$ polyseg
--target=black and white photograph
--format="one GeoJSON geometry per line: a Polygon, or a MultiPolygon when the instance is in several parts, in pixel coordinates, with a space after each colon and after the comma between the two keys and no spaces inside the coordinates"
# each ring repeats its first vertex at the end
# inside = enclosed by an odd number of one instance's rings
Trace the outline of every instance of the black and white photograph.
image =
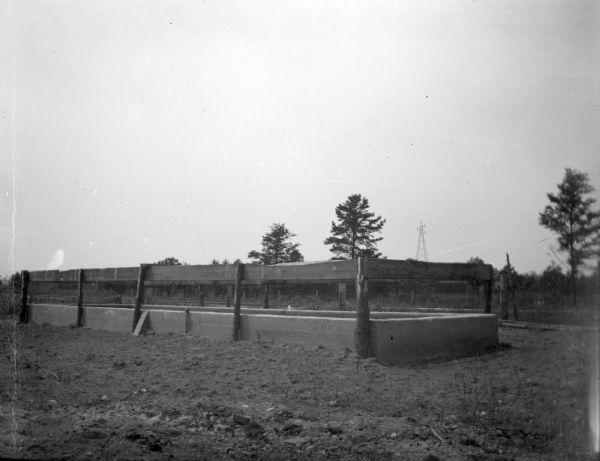
{"type": "Polygon", "coordinates": [[[600,1],[587,0],[0,0],[0,459],[15,460],[527,461],[600,460],[600,1]]]}

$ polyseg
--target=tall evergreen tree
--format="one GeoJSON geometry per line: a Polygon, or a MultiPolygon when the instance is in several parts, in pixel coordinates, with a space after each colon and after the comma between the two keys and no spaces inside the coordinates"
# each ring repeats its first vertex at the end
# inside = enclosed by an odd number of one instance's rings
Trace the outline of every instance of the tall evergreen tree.
{"type": "Polygon", "coordinates": [[[585,260],[593,256],[598,250],[598,235],[600,231],[600,212],[591,209],[597,199],[587,196],[595,190],[589,183],[587,174],[574,169],[566,168],[565,175],[562,182],[558,186],[558,193],[547,193],[550,203],[539,216],[539,224],[558,234],[559,249],[567,253],[568,259],[570,283],[573,305],[577,306],[576,282],[579,268],[585,260]]]}
{"type": "Polygon", "coordinates": [[[300,244],[290,242],[296,235],[286,228],[285,224],[281,223],[273,223],[270,227],[270,231],[263,236],[262,241],[262,251],[254,250],[248,253],[248,257],[255,261],[252,262],[266,265],[290,262],[300,262],[305,259],[298,249],[300,244]]]}
{"type": "Polygon", "coordinates": [[[368,199],[357,193],[349,196],[345,202],[338,205],[335,210],[337,222],[331,221],[331,236],[324,241],[324,245],[331,245],[330,250],[337,259],[356,259],[358,256],[376,258],[382,255],[377,248],[377,243],[384,238],[374,236],[381,231],[386,220],[370,211],[368,199]]]}

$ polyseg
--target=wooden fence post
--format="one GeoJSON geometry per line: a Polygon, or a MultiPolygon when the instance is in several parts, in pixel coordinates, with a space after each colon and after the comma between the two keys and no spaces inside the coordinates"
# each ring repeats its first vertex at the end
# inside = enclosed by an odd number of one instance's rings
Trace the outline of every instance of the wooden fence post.
{"type": "Polygon", "coordinates": [[[29,276],[29,272],[24,269],[21,273],[21,300],[20,313],[19,317],[20,323],[29,323],[29,312],[27,302],[28,292],[29,276]]]}
{"type": "Polygon", "coordinates": [[[484,282],[484,292],[485,298],[484,313],[491,313],[492,301],[494,278],[494,274],[493,267],[490,266],[489,279],[484,282]]]}
{"type": "Polygon", "coordinates": [[[141,313],[141,306],[143,301],[144,291],[144,282],[147,270],[151,266],[148,264],[140,264],[139,272],[138,276],[136,296],[135,300],[133,322],[132,331],[134,331],[139,320],[141,313]]]}
{"type": "Polygon", "coordinates": [[[238,342],[241,338],[241,310],[242,288],[242,284],[244,268],[244,264],[238,262],[236,273],[234,299],[233,324],[233,340],[238,342]]]}
{"type": "Polygon", "coordinates": [[[506,253],[507,267],[508,271],[507,278],[507,284],[508,288],[507,293],[507,302],[512,304],[513,310],[514,320],[518,320],[518,315],[516,303],[516,297],[515,288],[513,284],[512,276],[513,268],[510,263],[509,255],[510,254],[506,253]]]}
{"type": "Polygon", "coordinates": [[[367,295],[365,288],[365,259],[359,256],[356,284],[356,310],[355,347],[359,358],[367,358],[370,354],[370,313],[367,295]]]}
{"type": "Polygon", "coordinates": [[[501,319],[504,320],[508,320],[509,316],[508,305],[508,299],[506,287],[506,280],[504,274],[500,274],[499,299],[500,303],[501,319]]]}
{"type": "Polygon", "coordinates": [[[347,300],[346,283],[344,282],[339,282],[338,287],[338,300],[339,310],[344,310],[346,306],[347,300]]]}
{"type": "Polygon", "coordinates": [[[264,309],[268,309],[269,307],[269,285],[268,283],[264,283],[264,288],[263,307],[264,309]]]}
{"type": "Polygon", "coordinates": [[[78,289],[77,312],[77,324],[76,322],[77,327],[83,327],[83,292],[84,274],[84,270],[80,269],[78,273],[78,289]]]}

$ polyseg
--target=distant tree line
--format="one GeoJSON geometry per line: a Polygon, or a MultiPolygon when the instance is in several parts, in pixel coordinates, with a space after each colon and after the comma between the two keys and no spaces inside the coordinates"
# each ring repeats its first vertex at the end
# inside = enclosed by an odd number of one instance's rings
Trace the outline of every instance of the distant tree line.
{"type": "MultiPolygon", "coordinates": [[[[375,258],[381,257],[376,244],[384,238],[379,235],[384,225],[386,220],[370,211],[370,205],[368,199],[360,194],[353,194],[335,208],[336,221],[332,221],[331,226],[330,236],[324,240],[324,244],[330,246],[330,250],[333,254],[332,259],[355,259],[361,256],[375,258]]],[[[292,240],[297,236],[282,223],[273,223],[262,237],[260,249],[250,251],[247,255],[252,264],[262,264],[266,265],[299,262],[304,261],[304,256],[299,249],[300,244],[292,240]]],[[[187,264],[173,257],[169,257],[155,263],[163,265],[183,265],[187,264]]],[[[213,259],[210,264],[231,264],[226,258],[221,261],[213,259]]],[[[242,263],[240,259],[235,259],[232,264],[242,263]]]]}
{"type": "MultiPolygon", "coordinates": [[[[495,273],[499,275],[509,275],[514,288],[543,291],[557,298],[568,292],[573,306],[577,305],[577,294],[580,287],[589,292],[588,285],[599,278],[600,256],[600,211],[594,208],[596,201],[588,175],[575,169],[566,168],[562,182],[557,185],[557,192],[547,194],[549,203],[539,214],[539,224],[556,234],[558,246],[555,250],[566,254],[566,274],[554,261],[540,274],[519,274],[509,263],[495,273]],[[589,261],[596,263],[595,275],[589,276],[581,275],[581,269],[589,261]]],[[[352,194],[335,208],[335,218],[331,223],[330,234],[323,242],[332,254],[332,259],[355,259],[359,257],[379,258],[383,256],[376,246],[384,238],[379,235],[387,221],[371,211],[368,199],[360,194],[352,194]]],[[[305,261],[300,249],[300,243],[294,241],[296,235],[282,223],[273,223],[262,237],[260,249],[252,250],[246,255],[253,264],[279,264],[305,261]]],[[[159,265],[187,265],[175,257],[171,256],[153,263],[159,265]]],[[[20,286],[20,273],[14,273],[7,283],[13,287],[20,286]]],[[[485,263],[480,257],[473,257],[466,262],[481,264],[485,263]]],[[[220,261],[214,258],[210,264],[231,264],[226,258],[220,261]]],[[[242,263],[238,257],[232,264],[242,263]]]]}
{"type": "MultiPolygon", "coordinates": [[[[334,255],[332,259],[355,259],[359,257],[379,258],[381,254],[377,248],[377,243],[384,238],[377,235],[382,229],[386,221],[381,216],[377,216],[371,211],[368,199],[358,194],[353,194],[335,208],[336,221],[332,221],[331,225],[330,236],[324,240],[324,244],[330,246],[330,250],[334,255]]],[[[297,247],[301,245],[290,240],[296,236],[282,223],[275,223],[270,226],[270,230],[263,236],[261,249],[250,251],[247,256],[256,264],[274,264],[304,261],[304,257],[297,247]]]]}

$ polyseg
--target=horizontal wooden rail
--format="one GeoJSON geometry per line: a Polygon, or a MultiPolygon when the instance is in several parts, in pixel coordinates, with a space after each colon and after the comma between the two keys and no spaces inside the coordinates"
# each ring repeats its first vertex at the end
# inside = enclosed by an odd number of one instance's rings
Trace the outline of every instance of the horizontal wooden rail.
{"type": "MultiPolygon", "coordinates": [[[[406,260],[366,259],[364,263],[364,279],[375,281],[418,280],[442,280],[489,281],[493,279],[492,266],[484,264],[452,263],[434,263],[406,260]]],[[[272,265],[261,265],[245,264],[243,270],[243,284],[259,284],[271,282],[298,282],[319,283],[352,282],[356,280],[357,264],[355,260],[335,260],[335,261],[295,263],[272,265]]],[[[175,266],[149,265],[145,279],[147,285],[166,285],[218,283],[233,283],[236,278],[237,265],[193,265],[175,266]]],[[[109,282],[138,282],[140,267],[122,267],[124,268],[85,269],[85,283],[109,282]]],[[[54,271],[30,271],[30,282],[79,282],[79,270],[54,271]]]]}
{"type": "MultiPolygon", "coordinates": [[[[126,281],[137,282],[139,271],[139,267],[122,267],[120,268],[92,269],[85,269],[85,279],[87,283],[92,282],[101,282],[126,281]]],[[[78,282],[79,278],[79,269],[74,270],[60,271],[56,270],[44,271],[30,271],[31,276],[30,281],[35,282],[56,282],[67,281],[78,282]]]]}

